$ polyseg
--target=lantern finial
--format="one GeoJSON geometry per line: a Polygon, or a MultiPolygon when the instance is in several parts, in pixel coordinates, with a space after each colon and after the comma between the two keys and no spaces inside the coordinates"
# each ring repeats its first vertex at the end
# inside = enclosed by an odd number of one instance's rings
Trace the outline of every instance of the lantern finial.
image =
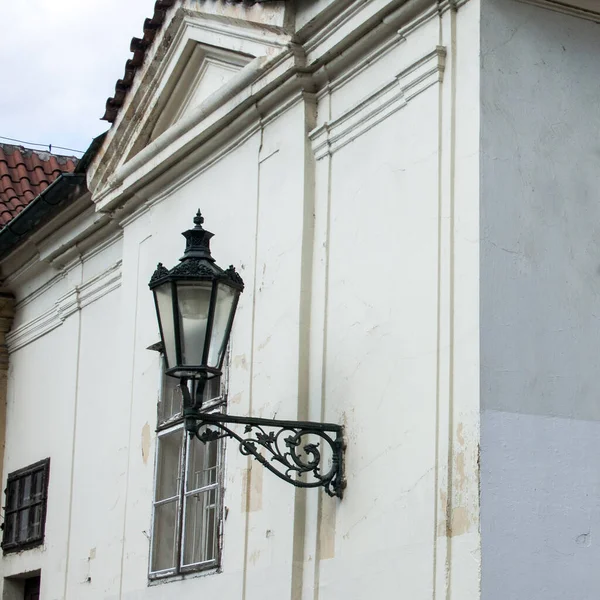
{"type": "Polygon", "coordinates": [[[214,262],[210,250],[210,240],[214,235],[202,227],[204,219],[199,208],[193,220],[195,225],[194,228],[188,230],[182,234],[186,239],[186,249],[184,255],[180,260],[185,260],[190,258],[201,259],[205,259],[214,262]]]}
{"type": "Polygon", "coordinates": [[[195,217],[194,217],[193,221],[197,228],[201,228],[204,222],[204,218],[201,213],[201,212],[200,208],[198,210],[195,217]]]}

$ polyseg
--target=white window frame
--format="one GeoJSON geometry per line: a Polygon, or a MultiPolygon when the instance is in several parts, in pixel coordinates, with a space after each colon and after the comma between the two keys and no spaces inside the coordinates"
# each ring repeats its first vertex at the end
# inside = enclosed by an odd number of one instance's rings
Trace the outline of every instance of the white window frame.
{"type": "MultiPolygon", "coordinates": [[[[197,440],[192,440],[183,432],[184,426],[182,413],[180,412],[163,421],[161,413],[165,389],[165,380],[164,369],[162,369],[161,392],[158,408],[157,442],[155,452],[155,458],[150,545],[148,568],[149,581],[171,577],[180,577],[190,573],[218,571],[221,565],[224,510],[223,502],[225,445],[223,439],[213,443],[218,443],[216,464],[217,472],[216,482],[193,490],[186,491],[186,479],[188,472],[188,461],[191,443],[203,443],[197,440]],[[200,493],[209,494],[211,490],[216,490],[216,516],[215,529],[217,537],[216,544],[216,554],[214,559],[183,565],[183,560],[185,545],[185,526],[187,499],[200,493]],[[177,502],[175,542],[176,566],[152,572],[154,547],[155,508],[173,501],[177,502]],[[156,489],[158,481],[160,438],[181,429],[185,441],[181,444],[180,467],[177,495],[166,499],[156,500],[156,489]]],[[[221,376],[220,395],[205,402],[205,412],[216,412],[222,409],[226,402],[225,385],[225,376],[221,376]]]]}

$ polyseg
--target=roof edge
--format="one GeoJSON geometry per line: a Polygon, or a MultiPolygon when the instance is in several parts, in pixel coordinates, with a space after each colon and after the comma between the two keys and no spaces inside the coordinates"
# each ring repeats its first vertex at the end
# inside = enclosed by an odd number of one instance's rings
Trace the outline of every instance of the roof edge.
{"type": "Polygon", "coordinates": [[[124,104],[125,98],[133,83],[134,78],[137,71],[144,63],[146,51],[152,44],[156,35],[162,27],[166,17],[167,12],[176,2],[176,0],[156,0],[154,7],[153,17],[145,19],[143,29],[143,38],[133,37],[130,44],[130,50],[133,54],[132,58],[126,61],[124,74],[123,77],[116,82],[114,96],[107,99],[105,108],[105,112],[101,120],[107,120],[110,124],[114,122],[121,106],[124,104]]]}
{"type": "Polygon", "coordinates": [[[32,233],[39,224],[54,216],[60,208],[83,195],[87,190],[85,183],[85,173],[63,173],[26,206],[21,212],[0,231],[0,259],[5,257],[32,233]]]}

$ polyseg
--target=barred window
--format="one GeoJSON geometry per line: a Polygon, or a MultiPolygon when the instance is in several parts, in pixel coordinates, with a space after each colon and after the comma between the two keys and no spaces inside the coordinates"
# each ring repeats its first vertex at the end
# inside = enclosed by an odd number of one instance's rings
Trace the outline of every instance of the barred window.
{"type": "MultiPolygon", "coordinates": [[[[196,439],[191,439],[185,433],[182,415],[182,398],[177,379],[165,376],[158,411],[158,436],[156,461],[152,537],[149,574],[151,578],[155,578],[218,567],[219,561],[222,506],[222,491],[221,464],[222,444],[220,440],[204,444],[196,439]]],[[[223,401],[220,377],[207,382],[203,400],[206,410],[218,410],[223,401]]]]}
{"type": "Polygon", "coordinates": [[[6,489],[6,502],[3,532],[2,548],[5,553],[28,549],[42,544],[44,540],[50,459],[49,458],[9,474],[6,489]]]}

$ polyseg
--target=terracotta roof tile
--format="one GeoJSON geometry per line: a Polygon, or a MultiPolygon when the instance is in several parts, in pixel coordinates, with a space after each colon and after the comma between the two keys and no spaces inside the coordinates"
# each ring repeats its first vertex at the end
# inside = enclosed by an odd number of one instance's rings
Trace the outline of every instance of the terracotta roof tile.
{"type": "Polygon", "coordinates": [[[18,146],[0,143],[0,229],[15,217],[36,197],[63,173],[70,173],[74,171],[78,161],[76,157],[68,157],[34,150],[18,146]]]}
{"type": "MultiPolygon", "coordinates": [[[[145,57],[146,51],[151,45],[156,35],[160,30],[164,22],[168,9],[175,4],[178,0],[159,0],[155,2],[153,17],[145,19],[142,38],[133,37],[130,44],[130,50],[134,56],[126,62],[124,76],[116,82],[114,96],[107,99],[105,113],[101,119],[113,123],[116,118],[120,108],[123,104],[128,91],[132,85],[136,72],[143,64],[145,57]]],[[[271,1],[269,0],[226,0],[231,3],[251,5],[271,1]]]]}
{"type": "Polygon", "coordinates": [[[137,69],[143,64],[146,50],[152,43],[156,34],[161,28],[165,18],[167,10],[175,4],[176,0],[159,0],[155,2],[153,18],[148,18],[144,21],[143,38],[132,38],[130,49],[134,57],[126,61],[124,77],[117,81],[115,87],[115,95],[107,100],[105,114],[101,119],[113,123],[118,113],[119,109],[123,104],[127,93],[132,84],[137,69]]]}

